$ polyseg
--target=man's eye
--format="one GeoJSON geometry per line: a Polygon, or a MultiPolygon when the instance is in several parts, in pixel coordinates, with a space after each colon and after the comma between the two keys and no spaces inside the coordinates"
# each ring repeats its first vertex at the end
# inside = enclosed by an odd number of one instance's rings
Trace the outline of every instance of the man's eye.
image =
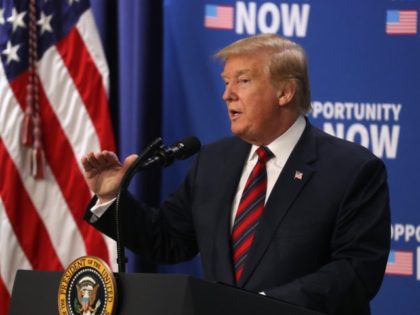
{"type": "Polygon", "coordinates": [[[250,79],[242,79],[238,80],[240,82],[238,83],[243,83],[241,84],[246,83],[250,82],[250,79]]]}

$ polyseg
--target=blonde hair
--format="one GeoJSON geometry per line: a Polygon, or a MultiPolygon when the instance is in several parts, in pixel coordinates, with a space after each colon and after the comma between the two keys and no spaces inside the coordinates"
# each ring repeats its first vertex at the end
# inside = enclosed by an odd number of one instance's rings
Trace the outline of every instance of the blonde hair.
{"type": "Polygon", "coordinates": [[[269,71],[274,85],[284,80],[290,80],[295,82],[297,91],[296,92],[297,106],[301,113],[306,113],[311,110],[310,95],[310,87],[306,54],[303,48],[298,44],[288,39],[272,34],[262,34],[241,39],[223,48],[216,53],[215,57],[225,62],[229,58],[235,56],[251,54],[260,52],[269,54],[270,58],[269,71]]]}

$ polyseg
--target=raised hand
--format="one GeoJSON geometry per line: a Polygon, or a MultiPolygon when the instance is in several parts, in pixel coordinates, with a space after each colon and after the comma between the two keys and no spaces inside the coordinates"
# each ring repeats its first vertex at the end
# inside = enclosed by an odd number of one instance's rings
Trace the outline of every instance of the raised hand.
{"type": "Polygon", "coordinates": [[[122,165],[115,153],[108,151],[103,151],[101,152],[91,152],[84,156],[81,160],[84,170],[84,175],[89,187],[97,196],[100,203],[106,202],[116,197],[123,175],[130,166],[136,159],[137,155],[134,154],[127,157],[122,165]]]}

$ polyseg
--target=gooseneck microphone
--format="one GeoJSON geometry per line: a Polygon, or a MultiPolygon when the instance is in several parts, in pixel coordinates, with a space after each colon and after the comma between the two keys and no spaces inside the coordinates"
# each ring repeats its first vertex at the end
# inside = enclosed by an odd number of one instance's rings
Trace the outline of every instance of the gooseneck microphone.
{"type": "Polygon", "coordinates": [[[120,191],[126,189],[135,173],[153,167],[166,167],[172,164],[176,158],[182,160],[196,154],[201,148],[201,144],[198,138],[193,136],[191,136],[177,142],[171,146],[164,145],[162,139],[160,138],[155,139],[138,157],[128,169],[121,180],[120,191]]]}
{"type": "Polygon", "coordinates": [[[183,160],[197,153],[201,148],[201,144],[198,138],[191,136],[177,142],[171,146],[164,145],[162,139],[160,138],[155,139],[139,156],[127,170],[122,179],[118,193],[115,207],[116,229],[117,255],[118,272],[125,272],[125,265],[127,261],[124,251],[124,238],[121,232],[122,228],[121,224],[123,215],[120,210],[121,196],[125,191],[127,189],[131,179],[137,172],[154,167],[166,167],[173,163],[175,159],[183,160]]]}
{"type": "Polygon", "coordinates": [[[155,152],[153,156],[149,157],[145,162],[140,165],[142,169],[154,166],[159,167],[164,167],[168,166],[173,163],[175,159],[183,160],[191,156],[199,151],[201,147],[201,143],[197,137],[191,136],[179,141],[172,146],[162,146],[155,152]]]}

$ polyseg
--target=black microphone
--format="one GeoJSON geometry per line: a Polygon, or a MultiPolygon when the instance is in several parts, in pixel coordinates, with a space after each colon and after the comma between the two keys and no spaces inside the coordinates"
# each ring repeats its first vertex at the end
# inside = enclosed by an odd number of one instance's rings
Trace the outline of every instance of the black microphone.
{"type": "Polygon", "coordinates": [[[121,198],[122,193],[127,189],[131,179],[135,174],[137,172],[153,166],[161,167],[165,167],[171,164],[176,159],[185,159],[198,152],[201,148],[201,144],[198,138],[191,136],[174,144],[173,146],[165,146],[160,138],[155,139],[133,163],[126,172],[122,178],[116,202],[115,210],[116,226],[117,254],[118,271],[124,274],[127,260],[125,256],[124,249],[125,244],[121,225],[123,215],[120,210],[121,198]]]}
{"type": "Polygon", "coordinates": [[[201,144],[198,138],[193,136],[190,136],[178,142],[171,146],[162,145],[159,149],[155,151],[153,155],[146,160],[141,166],[142,169],[150,167],[164,167],[168,166],[173,163],[175,159],[183,160],[193,155],[198,152],[201,148],[201,144]]]}

